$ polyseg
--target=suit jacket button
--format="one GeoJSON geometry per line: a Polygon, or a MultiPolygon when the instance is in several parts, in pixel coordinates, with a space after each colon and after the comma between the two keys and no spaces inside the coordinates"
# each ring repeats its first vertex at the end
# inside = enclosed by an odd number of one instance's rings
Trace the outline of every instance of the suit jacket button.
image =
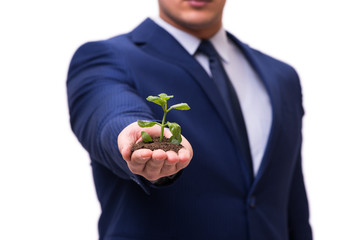
{"type": "Polygon", "coordinates": [[[249,204],[250,208],[255,208],[256,204],[256,200],[255,196],[251,196],[249,199],[249,204]]]}

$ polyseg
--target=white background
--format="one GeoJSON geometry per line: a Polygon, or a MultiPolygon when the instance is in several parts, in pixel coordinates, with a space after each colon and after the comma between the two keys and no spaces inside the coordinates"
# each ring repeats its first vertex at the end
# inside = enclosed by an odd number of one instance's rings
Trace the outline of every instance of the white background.
{"type": "MultiPolygon", "coordinates": [[[[0,239],[9,240],[17,239],[58,240],[97,239],[97,221],[100,211],[94,190],[88,156],[69,129],[65,84],[67,69],[71,56],[79,45],[87,41],[107,38],[130,30],[142,21],[145,17],[157,15],[157,0],[133,0],[129,1],[113,0],[71,0],[53,1],[49,0],[17,1],[0,2],[0,193],[0,239]]],[[[304,171],[311,208],[311,218],[315,239],[336,240],[360,240],[359,155],[360,119],[359,114],[360,46],[360,14],[356,0],[299,0],[295,1],[281,0],[228,0],[225,11],[224,26],[243,41],[262,51],[289,63],[296,68],[302,80],[305,110],[303,156],[304,171]]]]}

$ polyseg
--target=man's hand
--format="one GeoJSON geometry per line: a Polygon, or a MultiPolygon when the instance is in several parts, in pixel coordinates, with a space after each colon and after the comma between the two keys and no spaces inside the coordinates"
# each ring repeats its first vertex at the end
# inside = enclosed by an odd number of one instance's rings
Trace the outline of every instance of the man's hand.
{"type": "MultiPolygon", "coordinates": [[[[189,164],[193,155],[193,151],[189,142],[182,136],[182,144],[185,148],[180,149],[178,153],[172,151],[154,150],[154,151],[147,149],[140,149],[135,151],[131,155],[131,147],[137,142],[141,141],[141,131],[145,131],[152,136],[160,136],[160,126],[155,125],[154,127],[148,128],[140,128],[136,122],[135,122],[125,127],[118,137],[118,144],[119,150],[131,171],[135,174],[141,175],[150,181],[154,181],[160,178],[172,175],[178,172],[189,164]]],[[[165,128],[164,135],[165,137],[170,138],[171,134],[169,130],[165,128]]]]}

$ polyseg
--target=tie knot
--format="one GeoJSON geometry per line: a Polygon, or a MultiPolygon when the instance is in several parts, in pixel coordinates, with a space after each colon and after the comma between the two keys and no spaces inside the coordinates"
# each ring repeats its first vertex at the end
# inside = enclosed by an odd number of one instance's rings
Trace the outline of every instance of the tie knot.
{"type": "Polygon", "coordinates": [[[219,57],[219,56],[216,50],[209,40],[202,40],[202,41],[199,46],[197,50],[197,51],[206,55],[210,58],[213,57],[219,57]]]}

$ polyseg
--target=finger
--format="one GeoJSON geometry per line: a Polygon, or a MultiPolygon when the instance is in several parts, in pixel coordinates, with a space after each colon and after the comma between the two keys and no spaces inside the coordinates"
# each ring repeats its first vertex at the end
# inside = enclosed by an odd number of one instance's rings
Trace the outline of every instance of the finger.
{"type": "Polygon", "coordinates": [[[138,124],[135,122],[123,129],[119,135],[117,140],[118,142],[118,148],[123,157],[126,161],[130,161],[131,153],[131,149],[133,145],[137,140],[139,138],[139,134],[138,134],[140,127],[136,125],[138,124]]]}
{"type": "Polygon", "coordinates": [[[187,151],[187,153],[183,152],[183,149],[180,149],[179,153],[179,157],[183,159],[185,158],[189,158],[191,161],[191,159],[193,156],[193,150],[191,145],[188,141],[183,135],[182,137],[182,141],[181,143],[187,151]]]}
{"type": "Polygon", "coordinates": [[[154,150],[152,154],[152,159],[155,160],[163,161],[164,160],[168,157],[167,156],[166,152],[160,149],[156,149],[158,150],[154,150]]]}
{"type": "Polygon", "coordinates": [[[192,157],[191,155],[192,155],[190,151],[189,150],[185,148],[181,148],[178,152],[178,154],[179,162],[183,162],[182,163],[190,161],[192,157]]]}
{"type": "Polygon", "coordinates": [[[179,159],[177,154],[176,153],[172,151],[170,151],[166,152],[167,155],[167,159],[165,160],[160,173],[162,174],[160,175],[167,176],[172,175],[176,173],[176,163],[177,163],[179,159]]]}
{"type": "Polygon", "coordinates": [[[167,165],[172,165],[176,164],[179,160],[179,155],[173,151],[168,151],[166,152],[167,158],[166,156],[166,161],[165,163],[169,164],[167,165]]]}
{"type": "Polygon", "coordinates": [[[143,172],[147,162],[151,159],[152,155],[152,151],[148,149],[139,149],[134,152],[131,157],[131,161],[127,161],[129,169],[133,172],[133,173],[142,175],[143,172]]]}
{"type": "Polygon", "coordinates": [[[144,164],[152,158],[153,153],[154,152],[149,149],[141,149],[134,151],[131,157],[131,163],[134,164],[144,164]]]}
{"type": "Polygon", "coordinates": [[[184,168],[187,167],[190,162],[191,158],[191,154],[190,153],[187,149],[183,148],[181,149],[180,149],[178,153],[179,157],[179,161],[176,164],[176,171],[179,171],[184,168]]]}
{"type": "Polygon", "coordinates": [[[124,160],[129,161],[130,161],[131,154],[131,150],[133,143],[127,140],[129,139],[124,138],[124,136],[119,135],[118,138],[118,148],[124,160]]]}
{"type": "Polygon", "coordinates": [[[163,176],[160,175],[161,169],[167,156],[165,152],[162,150],[155,150],[154,152],[153,150],[152,158],[148,161],[146,163],[144,170],[144,176],[149,180],[156,180],[163,176]]]}

